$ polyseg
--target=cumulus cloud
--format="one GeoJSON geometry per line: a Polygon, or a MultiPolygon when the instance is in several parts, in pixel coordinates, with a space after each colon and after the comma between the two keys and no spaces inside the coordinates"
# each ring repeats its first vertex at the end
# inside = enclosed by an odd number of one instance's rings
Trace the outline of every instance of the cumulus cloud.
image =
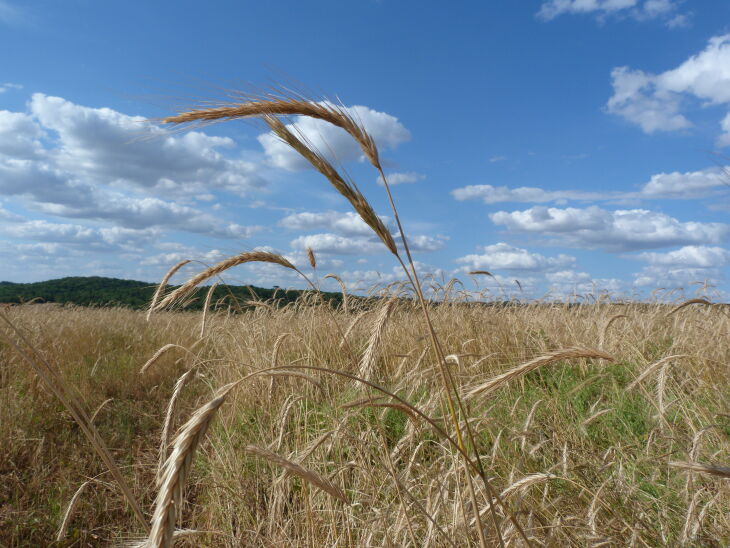
{"type": "Polygon", "coordinates": [[[102,220],[127,228],[164,227],[218,237],[240,238],[252,235],[260,227],[247,227],[221,220],[216,216],[149,194],[160,194],[167,197],[196,196],[210,187],[240,193],[264,184],[254,173],[253,164],[224,158],[217,148],[230,148],[233,141],[196,132],[180,136],[170,136],[160,128],[147,123],[140,117],[128,116],[107,108],[88,108],[57,97],[34,94],[29,104],[29,113],[0,111],[0,195],[21,197],[30,203],[31,208],[57,216],[77,219],[102,220]]]}
{"type": "Polygon", "coordinates": [[[683,26],[687,20],[687,15],[676,13],[679,2],[675,0],[619,0],[548,0],[543,3],[537,14],[539,18],[549,21],[563,14],[592,14],[601,18],[618,15],[627,16],[637,20],[663,19],[669,27],[683,26]]]}
{"type": "Polygon", "coordinates": [[[24,113],[0,110],[0,155],[11,157],[15,159],[30,159],[37,158],[41,155],[43,148],[40,139],[45,133],[32,117],[24,113]]]}
{"type": "Polygon", "coordinates": [[[118,227],[111,227],[93,228],[75,224],[55,223],[42,220],[32,220],[0,226],[0,234],[20,240],[28,240],[49,243],[69,244],[93,251],[137,250],[159,237],[159,231],[154,229],[135,230],[118,227]]]}
{"type": "Polygon", "coordinates": [[[143,117],[126,115],[108,108],[92,108],[78,105],[64,99],[35,93],[30,102],[30,112],[43,128],[57,135],[56,147],[47,152],[56,167],[74,177],[102,184],[121,183],[146,188],[158,188],[170,193],[186,194],[197,193],[206,188],[222,188],[241,194],[266,184],[256,173],[256,165],[245,161],[227,159],[217,149],[235,147],[232,139],[207,135],[201,132],[193,131],[178,135],[172,135],[162,128],[146,122],[143,117]]]}
{"type": "Polygon", "coordinates": [[[724,248],[707,246],[685,246],[681,248],[667,253],[645,252],[632,257],[647,262],[652,265],[657,266],[686,267],[689,268],[716,268],[724,266],[730,263],[730,251],[724,248]]]}
{"type": "MultiPolygon", "coordinates": [[[[389,184],[393,185],[415,183],[425,179],[425,175],[414,172],[392,172],[386,175],[389,184]]],[[[375,182],[379,185],[384,186],[382,176],[378,176],[375,182]]]]}
{"type": "Polygon", "coordinates": [[[372,238],[356,237],[348,237],[330,233],[320,233],[300,236],[290,242],[292,249],[305,250],[310,247],[317,253],[328,253],[342,255],[364,255],[380,253],[388,250],[381,241],[372,238]]]}
{"type": "MultiPolygon", "coordinates": [[[[730,102],[730,34],[712,37],[703,51],[690,57],[677,67],[659,74],[654,74],[627,67],[617,67],[612,72],[612,78],[614,93],[607,103],[607,110],[637,124],[647,133],[658,131],[670,131],[690,127],[692,124],[682,111],[690,99],[712,105],[720,105],[727,106],[730,102]]],[[[724,132],[718,139],[718,145],[723,146],[730,144],[728,129],[730,122],[726,117],[719,123],[724,132]]]]}
{"type": "Polygon", "coordinates": [[[535,187],[525,187],[511,188],[504,186],[495,187],[486,185],[471,185],[455,189],[451,192],[453,197],[460,201],[475,199],[481,200],[486,204],[491,204],[503,202],[520,202],[535,203],[577,201],[590,201],[619,198],[620,194],[616,193],[603,193],[576,191],[571,190],[563,191],[550,191],[535,187]]]}
{"type": "MultiPolygon", "coordinates": [[[[298,116],[288,128],[297,135],[302,137],[323,155],[338,162],[345,162],[362,158],[362,151],[355,141],[342,129],[321,120],[298,116]]],[[[410,133],[394,116],[359,105],[344,108],[354,119],[361,123],[382,149],[392,149],[410,139],[410,133]]],[[[271,164],[277,167],[293,171],[311,168],[310,164],[274,134],[270,132],[260,135],[258,138],[271,164]]]]}
{"type": "Polygon", "coordinates": [[[720,189],[727,189],[730,184],[730,176],[723,168],[708,168],[708,169],[692,172],[683,172],[660,173],[652,176],[649,181],[642,188],[640,192],[641,196],[646,198],[683,199],[700,197],[709,195],[720,189]]]}
{"type": "Polygon", "coordinates": [[[715,268],[694,268],[659,265],[646,266],[639,272],[634,275],[634,285],[638,287],[654,289],[684,287],[694,283],[707,283],[716,284],[722,280],[723,276],[720,270],[715,268]]]}
{"type": "Polygon", "coordinates": [[[556,241],[568,246],[592,248],[601,248],[611,251],[621,251],[665,247],[679,245],[698,245],[712,243],[716,244],[724,241],[730,232],[730,226],[722,223],[682,222],[665,214],[642,209],[620,210],[610,211],[594,206],[583,208],[556,208],[541,206],[536,206],[526,210],[509,212],[502,211],[491,214],[490,218],[496,224],[506,226],[510,231],[528,233],[537,233],[555,237],[556,241]]]}
{"type": "Polygon", "coordinates": [[[570,269],[548,273],[546,276],[551,294],[555,297],[568,297],[572,295],[576,295],[606,293],[616,296],[624,291],[624,285],[619,279],[613,278],[593,278],[589,273],[577,271],[570,269]]]}
{"type": "Polygon", "coordinates": [[[556,203],[561,204],[573,201],[608,201],[616,203],[623,203],[654,199],[693,199],[715,195],[730,188],[730,175],[727,168],[714,167],[691,172],[680,172],[660,173],[652,175],[649,181],[642,185],[638,191],[622,192],[617,191],[607,192],[591,192],[572,190],[547,190],[537,187],[526,187],[510,188],[505,186],[479,185],[471,185],[451,190],[452,197],[460,201],[477,199],[487,204],[510,202],[519,203],[556,203]]]}
{"type": "Polygon", "coordinates": [[[571,266],[575,263],[575,257],[562,254],[555,257],[549,257],[504,243],[499,243],[482,247],[482,254],[471,254],[456,259],[457,263],[466,264],[465,270],[487,270],[536,271],[546,271],[564,268],[571,266]]]}
{"type": "MultiPolygon", "coordinates": [[[[372,236],[374,231],[364,222],[360,216],[353,212],[345,212],[327,211],[325,212],[302,212],[289,215],[279,221],[279,226],[294,230],[308,231],[313,230],[326,229],[345,236],[372,236]]],[[[391,224],[390,220],[386,217],[380,217],[388,227],[391,224]]]]}
{"type": "MultiPolygon", "coordinates": [[[[339,254],[372,254],[386,251],[384,245],[373,232],[371,228],[355,212],[345,212],[327,211],[325,212],[302,212],[288,215],[279,221],[279,226],[299,231],[324,230],[329,232],[299,237],[292,242],[292,247],[299,249],[305,249],[310,246],[317,252],[339,254]]],[[[408,236],[408,243],[412,252],[431,252],[442,248],[446,238],[442,236],[436,237],[426,235],[417,234],[408,236]]],[[[395,225],[389,217],[380,216],[386,226],[390,230],[397,245],[402,248],[402,241],[395,225]]]]}

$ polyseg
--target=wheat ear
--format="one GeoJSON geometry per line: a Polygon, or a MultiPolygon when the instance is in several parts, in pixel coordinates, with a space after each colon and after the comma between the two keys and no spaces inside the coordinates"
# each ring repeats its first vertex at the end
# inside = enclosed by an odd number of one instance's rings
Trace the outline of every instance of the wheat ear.
{"type": "Polygon", "coordinates": [[[282,266],[299,272],[297,268],[285,258],[280,255],[268,252],[260,251],[254,251],[252,252],[245,252],[235,256],[230,257],[199,273],[177,289],[168,295],[155,306],[155,310],[161,310],[174,303],[182,300],[191,293],[197,285],[215,276],[228,269],[241,264],[252,262],[264,262],[278,264],[282,266]]]}
{"type": "Polygon", "coordinates": [[[347,182],[327,160],[307,143],[306,144],[303,135],[297,136],[291,131],[275,116],[267,115],[262,117],[277,136],[301,155],[316,169],[327,178],[336,190],[347,199],[366,224],[373,230],[394,255],[398,254],[395,242],[390,232],[374,211],[369,203],[353,183],[347,182]]]}
{"type": "Polygon", "coordinates": [[[143,545],[147,548],[170,548],[174,537],[176,517],[183,501],[183,491],[186,480],[191,468],[194,454],[205,435],[220,406],[224,403],[229,393],[239,382],[234,382],[221,388],[213,399],[198,409],[180,430],[174,442],[173,450],[165,463],[162,473],[162,479],[156,500],[149,536],[143,545]]]}
{"type": "Polygon", "coordinates": [[[699,472],[717,476],[724,478],[730,478],[730,467],[714,465],[708,465],[695,462],[683,462],[675,461],[668,464],[672,467],[688,470],[695,472],[699,472]]]}
{"type": "Polygon", "coordinates": [[[342,128],[351,135],[360,146],[365,155],[374,167],[380,168],[379,155],[374,139],[367,133],[360,123],[351,116],[344,106],[334,104],[328,101],[320,102],[314,102],[301,97],[294,97],[281,94],[276,96],[272,94],[262,97],[254,97],[241,94],[241,98],[246,102],[223,105],[219,107],[195,109],[162,119],[164,123],[180,124],[196,122],[209,122],[240,119],[249,117],[276,116],[287,116],[300,115],[322,120],[342,128]]]}
{"type": "Polygon", "coordinates": [[[183,388],[194,372],[194,368],[191,368],[178,378],[176,383],[166,411],[165,421],[164,421],[160,444],[158,465],[157,482],[158,487],[161,485],[163,476],[164,464],[167,458],[167,451],[170,444],[170,435],[174,414],[175,404],[183,388]]]}
{"type": "Polygon", "coordinates": [[[331,495],[333,497],[347,504],[346,496],[341,489],[316,473],[306,469],[294,462],[278,455],[266,449],[251,445],[247,445],[244,449],[247,453],[263,458],[272,463],[282,467],[297,476],[331,495]]]}
{"type": "Polygon", "coordinates": [[[183,260],[176,264],[167,272],[158,286],[154,294],[147,313],[146,319],[149,321],[151,315],[157,303],[168,283],[171,277],[183,266],[192,261],[189,260],[183,260]]]}
{"type": "Polygon", "coordinates": [[[372,377],[374,365],[381,345],[386,323],[392,311],[395,304],[395,299],[391,298],[380,309],[373,323],[370,337],[367,348],[360,362],[359,377],[369,380],[372,377]]]}
{"type": "Polygon", "coordinates": [[[341,288],[343,300],[342,304],[343,306],[343,310],[347,315],[348,311],[348,298],[347,289],[345,284],[341,278],[335,274],[331,273],[324,276],[325,279],[330,278],[335,279],[339,284],[341,288]]]}
{"type": "Polygon", "coordinates": [[[56,541],[60,542],[63,541],[66,536],[67,530],[71,517],[83,491],[92,482],[90,480],[83,483],[74,494],[69,503],[56,536],[56,541]]]}
{"type": "Polygon", "coordinates": [[[549,365],[562,360],[580,358],[596,358],[614,361],[612,356],[602,351],[596,349],[578,348],[569,348],[555,351],[533,359],[502,374],[470,390],[465,397],[468,398],[480,393],[488,393],[518,377],[543,366],[549,365]]]}
{"type": "Polygon", "coordinates": [[[211,285],[206,296],[203,308],[203,314],[201,322],[200,338],[203,339],[205,331],[208,312],[211,302],[213,294],[216,288],[219,284],[219,282],[215,282],[215,283],[211,285]]]}

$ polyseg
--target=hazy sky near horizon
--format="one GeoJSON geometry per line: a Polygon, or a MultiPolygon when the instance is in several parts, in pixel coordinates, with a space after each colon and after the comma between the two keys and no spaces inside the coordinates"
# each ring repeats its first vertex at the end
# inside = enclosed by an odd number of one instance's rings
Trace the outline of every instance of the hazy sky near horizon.
{"type": "MultiPolygon", "coordinates": [[[[76,275],[98,275],[156,281],[176,262],[187,258],[209,263],[239,252],[262,248],[278,251],[306,269],[306,247],[318,255],[318,276],[336,272],[352,287],[364,288],[401,278],[392,257],[327,182],[256,122],[231,122],[178,132],[149,121],[205,100],[226,100],[227,90],[253,91],[277,84],[297,89],[317,100],[340,100],[377,139],[408,236],[422,270],[444,278],[460,277],[471,290],[470,270],[488,270],[496,276],[477,280],[509,294],[536,296],[608,291],[616,295],[647,295],[657,288],[684,288],[689,295],[703,282],[715,286],[718,298],[730,298],[730,173],[725,168],[730,147],[730,2],[677,0],[553,0],[437,3],[405,1],[159,2],[0,0],[0,143],[0,280],[23,282],[76,275]]],[[[312,120],[290,119],[316,146],[336,157],[391,228],[394,220],[383,188],[357,148],[341,131],[312,120]]],[[[225,277],[228,282],[299,287],[304,284],[279,267],[256,265],[235,269],[225,277]]]]}

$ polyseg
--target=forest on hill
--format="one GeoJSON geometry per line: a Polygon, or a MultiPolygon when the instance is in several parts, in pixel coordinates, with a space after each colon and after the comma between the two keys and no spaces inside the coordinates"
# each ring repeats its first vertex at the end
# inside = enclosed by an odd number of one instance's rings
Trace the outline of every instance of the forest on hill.
{"type": "MultiPolygon", "coordinates": [[[[0,303],[20,304],[31,301],[103,307],[121,306],[136,309],[147,308],[158,285],[146,282],[94,276],[95,277],[68,277],[40,282],[26,283],[0,282],[0,303]]],[[[253,286],[222,285],[216,286],[211,303],[218,303],[223,299],[235,308],[239,307],[246,308],[250,306],[250,301],[270,301],[274,298],[279,306],[295,301],[304,293],[312,293],[308,290],[299,290],[274,288],[270,289],[253,286]]],[[[204,287],[198,289],[185,308],[191,310],[201,310],[209,287],[204,287]]],[[[322,297],[334,305],[340,304],[342,298],[341,293],[321,292],[322,297]]],[[[170,291],[179,286],[167,286],[170,291]]]]}

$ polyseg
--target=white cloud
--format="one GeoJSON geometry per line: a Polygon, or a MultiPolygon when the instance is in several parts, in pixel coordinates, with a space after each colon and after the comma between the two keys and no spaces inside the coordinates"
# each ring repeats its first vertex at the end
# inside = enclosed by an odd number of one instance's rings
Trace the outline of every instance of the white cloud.
{"type": "Polygon", "coordinates": [[[481,254],[471,254],[456,259],[457,263],[466,264],[466,270],[488,270],[537,271],[546,271],[569,267],[575,263],[575,257],[561,254],[556,257],[547,257],[538,253],[534,253],[524,249],[511,246],[505,243],[498,243],[493,245],[483,246],[481,254]]]}
{"type": "Polygon", "coordinates": [[[649,199],[687,199],[700,198],[715,195],[722,191],[730,189],[730,174],[726,167],[714,167],[692,172],[682,172],[660,173],[651,176],[650,180],[637,191],[629,192],[591,192],[571,190],[547,190],[537,187],[526,187],[510,188],[505,186],[479,185],[471,185],[451,190],[452,197],[460,201],[475,199],[482,200],[486,205],[505,202],[538,203],[554,202],[560,204],[572,201],[610,201],[616,203],[626,203],[649,199]]]}
{"type": "Polygon", "coordinates": [[[680,199],[695,198],[710,195],[715,191],[727,189],[730,185],[730,176],[723,168],[708,168],[708,169],[692,172],[683,172],[661,173],[653,175],[648,183],[643,186],[640,192],[642,197],[651,198],[669,198],[680,199]]]}
{"type": "MultiPolygon", "coordinates": [[[[343,129],[321,120],[298,116],[293,123],[286,126],[295,133],[303,137],[322,154],[338,162],[345,162],[359,159],[363,156],[360,147],[343,129]]],[[[344,108],[353,118],[362,124],[382,149],[392,149],[410,139],[410,132],[392,115],[374,110],[364,106],[357,105],[344,108]]],[[[300,170],[310,168],[310,164],[295,151],[270,132],[259,136],[258,139],[273,166],[290,170],[300,170]]]]}
{"type": "MultiPolygon", "coordinates": [[[[7,82],[6,83],[0,84],[0,94],[4,93],[10,90],[19,90],[23,88],[23,85],[7,82]]],[[[0,13],[2,10],[1,4],[0,3],[0,13]]],[[[1,15],[0,18],[2,18],[1,15]]]]}
{"type": "Polygon", "coordinates": [[[666,288],[686,287],[691,284],[708,282],[715,285],[723,279],[721,271],[715,268],[690,268],[683,266],[679,267],[662,265],[653,265],[645,267],[639,272],[634,275],[634,285],[653,289],[666,288]]]}
{"type": "MultiPolygon", "coordinates": [[[[373,230],[364,222],[360,216],[353,212],[347,212],[343,213],[334,211],[328,211],[324,212],[302,212],[289,215],[285,217],[279,222],[279,226],[294,230],[301,230],[306,231],[313,230],[326,229],[345,236],[373,236],[373,230]]],[[[387,217],[380,217],[388,227],[391,223],[387,217]]]]}
{"type": "Polygon", "coordinates": [[[194,131],[179,135],[171,135],[165,130],[147,122],[143,117],[126,115],[108,108],[93,108],[77,105],[64,99],[35,93],[29,104],[31,113],[44,129],[52,131],[58,136],[57,147],[47,152],[55,167],[64,171],[71,178],[80,178],[88,182],[103,184],[124,184],[150,189],[158,188],[170,194],[184,194],[199,193],[202,189],[219,188],[242,194],[266,184],[256,173],[257,166],[253,163],[225,158],[217,149],[235,147],[232,139],[213,136],[194,131]]]}
{"type": "Polygon", "coordinates": [[[492,204],[502,202],[523,202],[534,203],[576,201],[589,201],[609,199],[614,199],[621,196],[617,193],[602,193],[578,191],[550,191],[535,187],[526,187],[510,188],[505,186],[495,187],[491,185],[471,185],[455,189],[451,192],[455,199],[461,201],[473,199],[480,199],[487,204],[492,204]]]}
{"type": "MultiPolygon", "coordinates": [[[[393,185],[415,183],[425,179],[425,175],[414,172],[392,172],[386,175],[389,185],[393,185]]],[[[381,175],[377,177],[376,182],[379,185],[384,186],[381,175]]]]}
{"type": "Polygon", "coordinates": [[[45,243],[51,243],[70,244],[82,247],[84,250],[105,251],[126,250],[131,251],[140,249],[140,247],[153,241],[159,237],[159,231],[154,229],[135,230],[118,227],[91,228],[80,225],[53,223],[41,220],[34,220],[0,226],[0,233],[21,240],[39,241],[45,243]]]}
{"type": "Polygon", "coordinates": [[[687,15],[675,13],[679,3],[675,0],[623,0],[548,0],[543,3],[537,14],[539,18],[549,21],[563,14],[592,14],[601,18],[618,15],[627,16],[637,20],[663,19],[670,28],[686,25],[687,15]]]}
{"type": "Polygon", "coordinates": [[[44,133],[40,126],[28,114],[0,110],[0,157],[7,156],[16,159],[30,159],[39,157],[43,150],[40,140],[44,133]]]}
{"type": "Polygon", "coordinates": [[[685,246],[680,249],[665,253],[648,252],[644,252],[632,257],[647,262],[651,265],[658,266],[685,267],[690,268],[716,268],[724,266],[730,263],[730,251],[721,247],[699,246],[685,246]]]}
{"type": "MultiPolygon", "coordinates": [[[[301,249],[306,249],[305,241],[316,251],[325,253],[354,254],[361,253],[365,254],[382,252],[386,250],[382,243],[367,224],[355,212],[345,212],[327,211],[325,212],[302,212],[289,215],[279,221],[279,226],[294,230],[305,231],[326,229],[328,233],[303,236],[296,239],[292,242],[292,246],[301,249]]],[[[426,252],[435,251],[442,248],[446,238],[442,236],[434,237],[426,235],[416,234],[407,236],[411,251],[418,252],[426,252]]],[[[386,226],[390,230],[397,245],[402,248],[400,235],[391,219],[385,216],[380,216],[386,226]]]]}
{"type": "Polygon", "coordinates": [[[356,237],[347,237],[329,233],[322,233],[300,236],[293,240],[290,244],[292,248],[299,250],[313,249],[315,253],[328,253],[342,255],[363,255],[387,252],[387,249],[381,241],[370,238],[356,237]]]}
{"type": "Polygon", "coordinates": [[[608,112],[618,115],[640,126],[645,133],[652,133],[656,131],[670,131],[691,127],[691,123],[680,111],[681,96],[669,90],[656,86],[656,77],[639,70],[633,70],[628,67],[619,67],[614,69],[611,74],[614,93],[607,103],[608,112]]]}
{"type": "MultiPolygon", "coordinates": [[[[612,72],[614,95],[608,100],[607,110],[637,124],[647,133],[658,131],[670,131],[690,127],[692,122],[681,112],[688,99],[700,100],[709,105],[730,105],[730,34],[711,38],[703,51],[690,57],[677,67],[659,74],[653,74],[624,67],[615,68],[612,72]]],[[[728,131],[729,123],[724,118],[720,125],[725,132],[718,140],[719,146],[727,146],[730,142],[728,131]]]]}
{"type": "Polygon", "coordinates": [[[158,127],[145,123],[143,118],[128,116],[107,108],[97,109],[80,106],[60,98],[34,94],[29,105],[30,114],[0,110],[0,195],[21,197],[30,203],[30,208],[57,216],[79,219],[102,220],[127,228],[137,229],[159,226],[217,237],[237,238],[248,237],[259,229],[227,222],[214,215],[148,194],[177,198],[192,196],[209,199],[214,196],[200,192],[210,188],[240,193],[264,183],[253,172],[253,164],[224,158],[216,149],[233,146],[231,140],[194,132],[181,136],[171,136],[158,127]]]}
{"type": "Polygon", "coordinates": [[[619,295],[624,289],[624,285],[619,279],[613,278],[602,278],[594,279],[589,273],[572,270],[563,270],[546,274],[551,296],[565,298],[574,295],[579,295],[605,293],[613,295],[619,295]]]}
{"type": "Polygon", "coordinates": [[[595,206],[584,208],[550,208],[542,206],[536,206],[527,210],[508,212],[502,211],[491,214],[490,218],[495,224],[502,225],[515,232],[536,233],[556,237],[557,242],[570,246],[593,248],[601,248],[611,251],[654,248],[678,245],[717,243],[724,241],[730,232],[730,225],[719,223],[682,222],[665,214],[642,209],[608,211],[595,206]]]}

